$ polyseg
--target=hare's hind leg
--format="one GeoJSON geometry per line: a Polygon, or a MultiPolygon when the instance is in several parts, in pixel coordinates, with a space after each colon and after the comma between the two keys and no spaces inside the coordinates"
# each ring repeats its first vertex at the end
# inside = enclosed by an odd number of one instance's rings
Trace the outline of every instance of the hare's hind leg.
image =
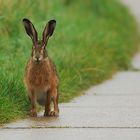
{"type": "Polygon", "coordinates": [[[33,117],[37,117],[36,106],[36,96],[34,90],[30,90],[30,95],[29,96],[31,103],[31,116],[33,117]]]}
{"type": "Polygon", "coordinates": [[[58,89],[56,88],[53,90],[52,91],[51,95],[54,106],[54,110],[50,112],[50,116],[59,116],[59,112],[58,101],[59,96],[58,93],[58,89]]]}

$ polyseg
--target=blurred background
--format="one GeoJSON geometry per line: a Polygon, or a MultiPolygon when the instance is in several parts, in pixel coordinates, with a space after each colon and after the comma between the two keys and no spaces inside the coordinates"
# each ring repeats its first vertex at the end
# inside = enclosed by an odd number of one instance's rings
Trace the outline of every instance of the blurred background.
{"type": "Polygon", "coordinates": [[[0,124],[17,118],[26,117],[29,107],[29,102],[26,94],[26,90],[23,83],[23,78],[25,66],[27,61],[30,57],[32,45],[32,41],[26,34],[21,20],[25,17],[31,20],[39,33],[39,38],[42,39],[42,32],[47,22],[51,19],[55,19],[57,22],[56,29],[53,35],[50,39],[47,48],[49,55],[56,65],[60,80],[60,102],[64,102],[68,101],[74,97],[79,95],[90,86],[97,84],[111,77],[113,73],[119,70],[131,68],[130,60],[138,48],[139,38],[135,21],[127,9],[117,0],[58,0],[51,1],[47,0],[19,0],[0,0],[0,124]]]}

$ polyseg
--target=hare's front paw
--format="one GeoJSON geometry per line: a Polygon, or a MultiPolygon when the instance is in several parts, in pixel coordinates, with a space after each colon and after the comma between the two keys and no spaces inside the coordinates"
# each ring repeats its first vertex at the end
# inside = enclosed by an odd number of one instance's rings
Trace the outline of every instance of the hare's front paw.
{"type": "Polygon", "coordinates": [[[44,112],[44,116],[56,117],[59,116],[59,112],[57,110],[53,110],[55,111],[44,112]]]}
{"type": "Polygon", "coordinates": [[[31,111],[31,117],[37,117],[37,112],[32,110],[31,111]]]}
{"type": "Polygon", "coordinates": [[[49,113],[49,116],[55,116],[55,117],[59,116],[59,112],[56,110],[52,111],[49,113]]]}

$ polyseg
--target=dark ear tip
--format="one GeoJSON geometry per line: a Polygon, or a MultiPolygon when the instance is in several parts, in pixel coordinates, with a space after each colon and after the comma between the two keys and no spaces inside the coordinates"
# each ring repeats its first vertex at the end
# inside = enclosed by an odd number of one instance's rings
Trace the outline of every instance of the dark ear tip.
{"type": "Polygon", "coordinates": [[[26,18],[23,18],[22,22],[23,21],[24,22],[29,22],[27,23],[31,22],[26,18]]]}
{"type": "Polygon", "coordinates": [[[54,20],[50,20],[49,23],[50,24],[56,24],[56,20],[52,19],[54,20]]]}

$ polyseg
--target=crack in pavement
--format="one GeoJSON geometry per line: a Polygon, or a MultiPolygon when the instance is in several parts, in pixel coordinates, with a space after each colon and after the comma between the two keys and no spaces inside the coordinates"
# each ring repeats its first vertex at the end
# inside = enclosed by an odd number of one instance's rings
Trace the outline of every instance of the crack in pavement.
{"type": "Polygon", "coordinates": [[[56,126],[58,127],[54,126],[49,126],[51,127],[47,126],[43,126],[45,127],[39,126],[35,126],[37,127],[4,127],[0,129],[1,130],[10,130],[25,129],[51,129],[49,128],[54,129],[59,129],[57,128],[62,129],[64,128],[67,129],[65,128],[70,129],[79,129],[77,128],[82,129],[80,128],[85,129],[140,129],[140,126],[126,126],[128,127],[122,126],[118,127],[114,126],[88,126],[90,127],[86,126],[85,127],[83,126],[56,126]]]}

